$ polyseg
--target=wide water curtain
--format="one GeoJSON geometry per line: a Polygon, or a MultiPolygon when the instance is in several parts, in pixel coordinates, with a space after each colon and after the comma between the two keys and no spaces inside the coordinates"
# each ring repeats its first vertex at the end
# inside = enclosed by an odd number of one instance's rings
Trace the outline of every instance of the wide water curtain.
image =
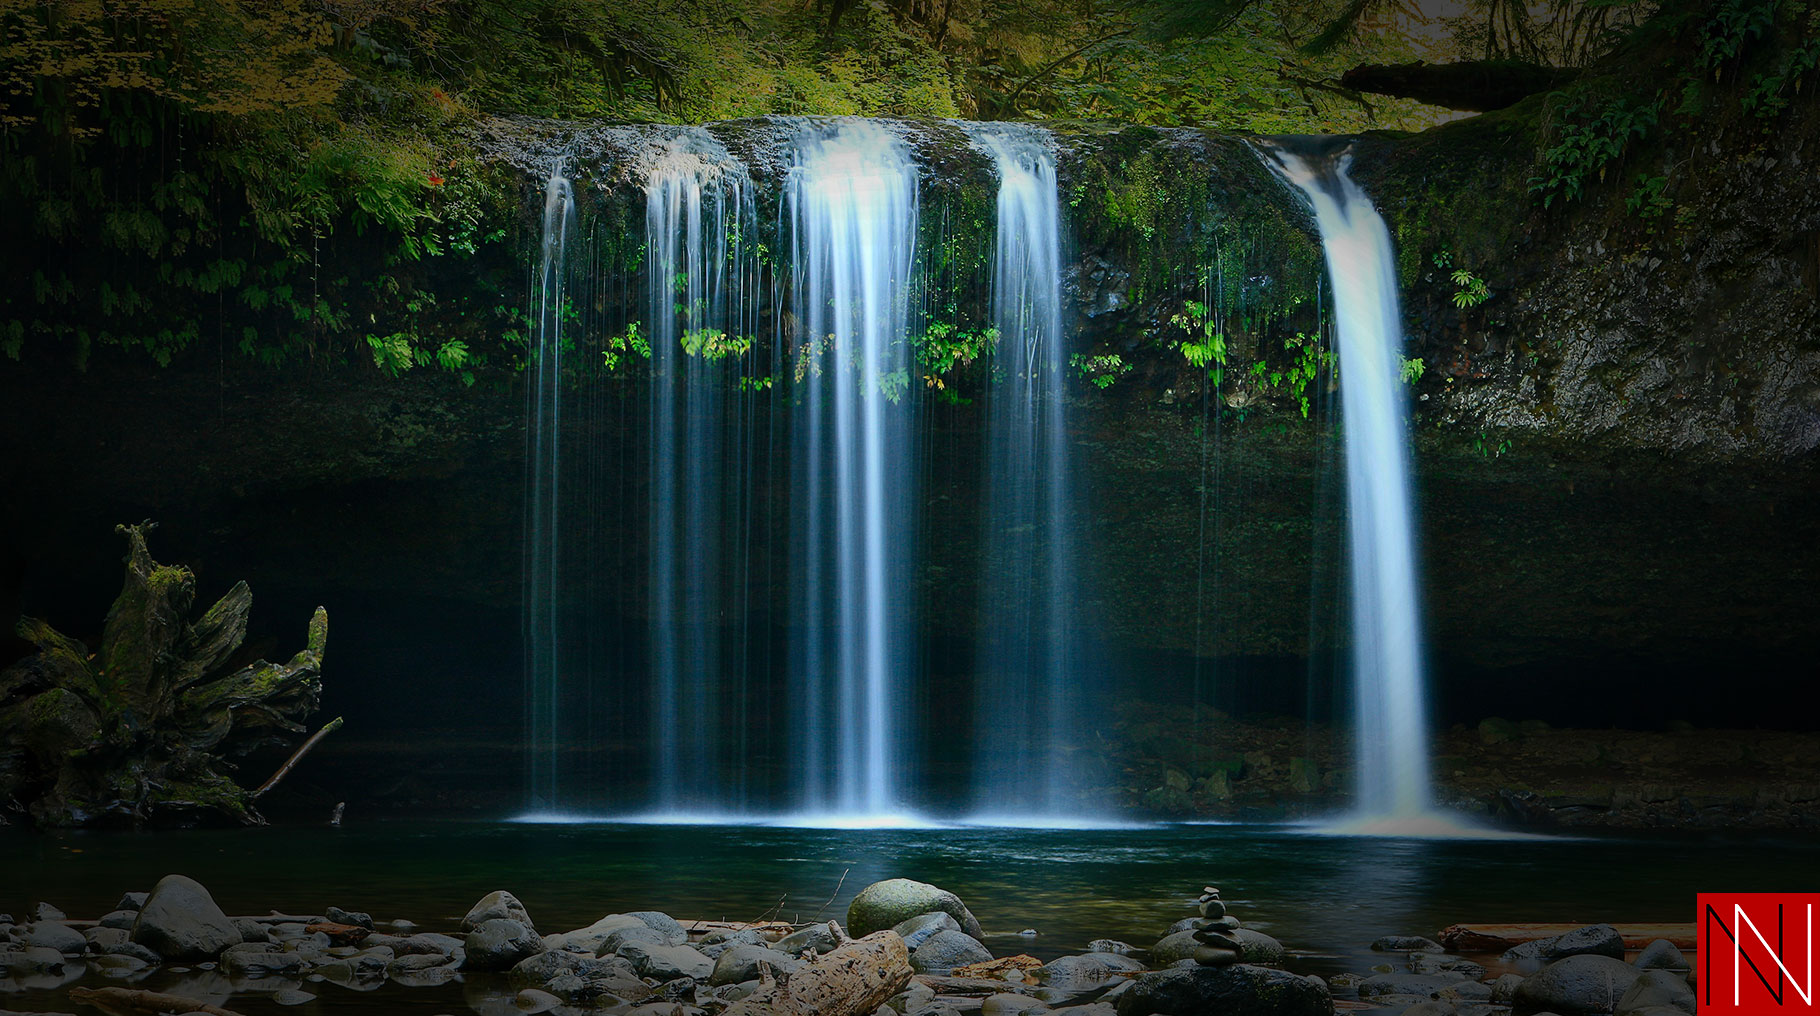
{"type": "Polygon", "coordinates": [[[1332,288],[1339,349],[1339,373],[1346,467],[1355,704],[1358,807],[1363,817],[1397,819],[1418,817],[1431,809],[1426,695],[1422,653],[1422,622],[1418,586],[1406,393],[1401,377],[1403,338],[1394,257],[1389,231],[1364,192],[1348,175],[1349,155],[1313,155],[1278,148],[1273,152],[1287,179],[1309,197],[1320,233],[1332,288]]]}
{"type": "Polygon", "coordinates": [[[559,762],[562,679],[559,638],[560,480],[561,391],[564,287],[568,246],[575,231],[576,216],[571,185],[560,164],[553,168],[546,185],[541,244],[532,293],[535,318],[531,349],[535,379],[528,387],[527,469],[528,473],[525,537],[524,643],[526,656],[529,803],[535,813],[562,807],[559,762]]]}
{"type": "Polygon", "coordinates": [[[979,685],[975,775],[976,808],[990,816],[1054,817],[1068,809],[1074,796],[1064,750],[1076,736],[1080,718],[1068,636],[1074,625],[1066,613],[1073,582],[1066,516],[1070,493],[1064,388],[1067,352],[1063,341],[1060,278],[1061,215],[1052,138],[1045,130],[1021,125],[983,124],[972,128],[974,144],[989,156],[999,177],[991,317],[998,334],[987,401],[987,466],[979,685]]]}
{"type": "Polygon", "coordinates": [[[730,729],[743,725],[738,694],[722,695],[722,675],[737,668],[723,658],[721,635],[727,595],[722,543],[731,527],[727,509],[726,392],[736,371],[745,310],[743,252],[738,249],[750,190],[743,172],[706,132],[685,130],[653,154],[646,170],[646,261],[648,338],[651,350],[650,633],[652,682],[653,802],[659,812],[720,812],[736,807],[730,729]]]}
{"type": "Polygon", "coordinates": [[[805,128],[797,140],[786,193],[793,258],[793,310],[798,326],[795,370],[802,386],[799,493],[802,642],[796,665],[800,804],[806,811],[829,815],[883,817],[900,810],[911,732],[904,707],[912,666],[910,546],[913,536],[914,438],[907,307],[918,211],[916,168],[903,141],[873,123],[841,122],[805,128]]]}

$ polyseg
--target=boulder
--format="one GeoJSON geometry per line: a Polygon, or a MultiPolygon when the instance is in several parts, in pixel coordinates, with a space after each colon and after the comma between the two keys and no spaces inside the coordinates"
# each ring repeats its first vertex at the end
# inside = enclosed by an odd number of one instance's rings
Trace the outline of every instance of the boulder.
{"type": "Polygon", "coordinates": [[[989,961],[993,958],[989,950],[975,938],[959,931],[939,931],[924,940],[920,946],[910,954],[910,963],[915,972],[921,974],[945,974],[958,967],[989,961]]]}
{"type": "Polygon", "coordinates": [[[603,951],[604,943],[612,933],[631,927],[648,927],[644,922],[630,915],[620,914],[609,914],[585,928],[551,935],[545,937],[546,949],[575,951],[595,955],[603,951]]]}
{"type": "Polygon", "coordinates": [[[1220,967],[1195,967],[1152,972],[1138,977],[1117,999],[1118,1016],[1201,1016],[1212,1012],[1225,1016],[1332,1016],[1334,1006],[1324,984],[1282,970],[1243,964],[1220,967]]]}
{"type": "MultiPolygon", "coordinates": [[[[325,916],[328,922],[353,926],[362,927],[370,931],[374,930],[375,926],[373,920],[368,913],[348,911],[338,907],[330,906],[326,911],[325,916]]],[[[529,927],[529,921],[520,921],[529,927]]]]}
{"type": "Polygon", "coordinates": [[[227,947],[242,943],[242,938],[238,930],[201,884],[185,876],[174,874],[159,880],[132,925],[132,940],[148,947],[167,960],[200,961],[212,959],[227,947]]]}
{"type": "Polygon", "coordinates": [[[906,946],[913,951],[930,937],[939,932],[946,930],[959,932],[964,931],[954,917],[944,912],[937,912],[918,915],[896,925],[892,930],[904,939],[906,946]]]}
{"type": "Polygon", "coordinates": [[[753,944],[734,944],[723,951],[716,960],[708,980],[711,985],[735,984],[760,978],[760,968],[765,965],[776,972],[791,974],[801,967],[802,961],[771,948],[753,944]]]}
{"type": "Polygon", "coordinates": [[[535,933],[535,926],[522,903],[512,893],[502,890],[490,893],[477,902],[464,918],[461,926],[463,930],[472,931],[488,920],[503,919],[514,921],[535,933]]]}
{"type": "Polygon", "coordinates": [[[625,915],[639,920],[648,927],[661,934],[664,939],[663,944],[675,946],[688,944],[688,933],[681,924],[667,914],[653,911],[638,911],[625,915]]]}
{"type": "Polygon", "coordinates": [[[1585,954],[1568,957],[1550,964],[1524,980],[1514,993],[1512,1003],[1514,1016],[1526,1016],[1546,1012],[1566,1016],[1604,1016],[1615,1012],[1618,1003],[1638,977],[1640,971],[1623,961],[1602,955],[1585,954]]]}
{"type": "Polygon", "coordinates": [[[1149,956],[1152,965],[1159,968],[1167,967],[1179,961],[1192,958],[1200,943],[1196,940],[1192,929],[1175,931],[1167,935],[1150,947],[1149,956]]]}
{"type": "Polygon", "coordinates": [[[980,925],[958,896],[939,887],[899,877],[872,884],[858,894],[849,907],[847,927],[852,937],[862,938],[880,930],[887,930],[915,916],[936,912],[947,913],[959,923],[961,931],[977,939],[983,935],[980,925]]]}
{"type": "Polygon", "coordinates": [[[121,911],[136,911],[142,909],[150,894],[142,892],[126,892],[114,908],[121,911]]]}
{"type": "Polygon", "coordinates": [[[130,936],[127,930],[111,927],[97,926],[82,932],[91,952],[101,953],[109,946],[123,944],[130,941],[130,936]]]}
{"type": "MultiPolygon", "coordinates": [[[[82,933],[56,919],[41,919],[28,927],[25,938],[25,945],[35,947],[52,948],[67,956],[78,956],[87,951],[88,941],[82,933]]],[[[47,905],[40,904],[41,908],[47,905]]]]}
{"type": "Polygon", "coordinates": [[[1658,938],[1647,945],[1632,962],[1634,966],[1640,969],[1664,969],[1684,972],[1691,969],[1689,962],[1681,950],[1670,941],[1658,938]]]}
{"type": "Polygon", "coordinates": [[[121,909],[104,914],[97,923],[100,927],[115,928],[130,931],[137,916],[138,908],[130,910],[121,909]]]}
{"type": "Polygon", "coordinates": [[[1250,929],[1240,928],[1231,932],[1240,942],[1242,949],[1240,962],[1247,964],[1273,966],[1281,965],[1287,957],[1287,952],[1284,946],[1271,936],[1250,929]]]}
{"type": "Polygon", "coordinates": [[[1041,1016],[1055,1011],[1048,1005],[1027,995],[1005,992],[987,996],[981,1000],[980,1016],[1041,1016]]]}
{"type": "Polygon", "coordinates": [[[1518,944],[1503,954],[1503,960],[1512,963],[1547,963],[1577,955],[1600,955],[1622,960],[1626,956],[1622,937],[1614,927],[1606,923],[1582,927],[1555,937],[1518,944]]]}
{"type": "Polygon", "coordinates": [[[1680,1010],[1688,1016],[1694,1016],[1696,1005],[1695,993],[1681,973],[1665,969],[1642,970],[1620,999],[1615,1012],[1621,1016],[1653,1009],[1671,1008],[1680,1010]]]}
{"type": "Polygon", "coordinates": [[[145,946],[134,942],[128,941],[123,943],[101,946],[101,952],[105,955],[120,955],[134,957],[144,961],[149,965],[158,965],[163,961],[157,953],[145,946]]]}
{"type": "Polygon", "coordinates": [[[1145,964],[1131,957],[1107,952],[1095,952],[1085,954],[1060,957],[1037,969],[1035,977],[1038,983],[1073,993],[1082,993],[1102,986],[1124,973],[1143,971],[1145,964]]]}
{"type": "Polygon", "coordinates": [[[221,954],[220,969],[231,977],[255,978],[271,976],[293,978],[302,974],[307,964],[304,957],[294,952],[281,951],[276,946],[265,943],[250,943],[231,947],[221,954]]]}
{"type": "Polygon", "coordinates": [[[620,957],[597,958],[561,950],[545,952],[522,960],[509,971],[509,983],[517,987],[537,987],[570,1000],[587,999],[609,994],[631,1001],[641,1001],[650,995],[650,989],[637,975],[630,962],[620,957]]]}
{"type": "Polygon", "coordinates": [[[619,955],[628,961],[640,976],[661,982],[687,978],[705,981],[712,973],[715,963],[698,951],[687,946],[669,946],[629,940],[620,948],[619,955]]]}
{"type": "Polygon", "coordinates": [[[680,945],[663,932],[641,922],[615,929],[606,936],[598,951],[602,955],[622,952],[629,943],[637,943],[646,945],[667,947],[680,945]]]}
{"type": "Polygon", "coordinates": [[[495,917],[483,920],[467,935],[463,946],[465,953],[464,968],[483,971],[499,971],[508,970],[527,957],[543,951],[543,942],[529,927],[515,920],[495,917]]]}
{"type": "Polygon", "coordinates": [[[1388,995],[1401,995],[1425,998],[1436,998],[1444,991],[1466,980],[1464,975],[1451,972],[1430,974],[1398,973],[1373,975],[1360,982],[1357,989],[1361,1000],[1388,995]]]}
{"type": "Polygon", "coordinates": [[[812,948],[818,953],[826,953],[841,945],[841,940],[831,922],[813,925],[793,933],[774,943],[774,948],[789,955],[799,957],[812,948]]]}

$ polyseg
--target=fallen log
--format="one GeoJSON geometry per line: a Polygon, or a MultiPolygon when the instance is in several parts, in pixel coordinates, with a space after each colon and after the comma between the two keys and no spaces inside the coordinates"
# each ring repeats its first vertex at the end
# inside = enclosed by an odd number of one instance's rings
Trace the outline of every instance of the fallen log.
{"type": "MultiPolygon", "coordinates": [[[[1517,923],[1513,924],[1455,924],[1442,931],[1438,937],[1439,943],[1451,953],[1486,953],[1501,952],[1522,943],[1558,936],[1585,926],[1577,923],[1517,923]]],[[[1640,949],[1658,939],[1666,939],[1680,949],[1694,949],[1697,944],[1697,930],[1693,923],[1662,923],[1658,924],[1619,924],[1614,926],[1622,938],[1626,949],[1640,949]]]]}
{"type": "Polygon", "coordinates": [[[1486,60],[1436,64],[1362,65],[1346,71],[1339,80],[1342,86],[1360,92],[1412,99],[1428,104],[1463,111],[1487,111],[1505,108],[1529,96],[1562,88],[1581,74],[1577,69],[1542,66],[1514,60],[1486,60]]]}
{"type": "Polygon", "coordinates": [[[287,776],[304,756],[325,736],[338,730],[343,724],[343,717],[337,717],[322,727],[291,754],[276,772],[250,794],[255,800],[263,796],[287,776]]]}
{"type": "Polygon", "coordinates": [[[883,931],[843,944],[783,979],[764,987],[725,1010],[724,1016],[869,1016],[907,986],[913,977],[907,946],[895,932],[883,931]]]}
{"type": "Polygon", "coordinates": [[[98,989],[70,988],[69,997],[74,1001],[90,1005],[110,1013],[123,1014],[157,1013],[206,1014],[210,1016],[243,1016],[243,1014],[181,995],[137,989],[107,987],[98,989]]]}
{"type": "Polygon", "coordinates": [[[754,922],[715,920],[687,920],[679,921],[690,935],[705,934],[715,931],[755,930],[765,935],[787,935],[810,925],[794,925],[787,922],[771,921],[758,921],[754,922]]]}

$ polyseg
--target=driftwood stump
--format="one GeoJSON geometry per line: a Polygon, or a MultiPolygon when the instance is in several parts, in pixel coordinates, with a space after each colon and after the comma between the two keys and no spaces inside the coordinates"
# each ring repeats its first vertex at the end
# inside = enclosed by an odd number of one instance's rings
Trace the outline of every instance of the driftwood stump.
{"type": "Polygon", "coordinates": [[[907,987],[913,976],[906,944],[895,932],[883,931],[841,945],[789,975],[788,979],[763,988],[727,1009],[723,1016],[869,1016],[889,999],[907,987]]]}
{"type": "Polygon", "coordinates": [[[25,811],[41,826],[77,826],[107,821],[142,822],[162,816],[221,815],[249,825],[263,822],[253,807],[254,793],[227,776],[233,760],[261,747],[281,745],[306,730],[300,721],[317,707],[321,694],[320,671],[327,635],[326,611],[319,607],[309,623],[306,648],[284,663],[255,662],[238,667],[234,658],[244,639],[252,596],[242,581],[199,617],[189,620],[196,580],[188,568],[155,563],[145,542],[153,523],[116,527],[128,541],[124,586],[105,619],[100,647],[95,651],[35,618],[21,618],[17,633],[39,651],[0,673],[0,802],[25,811]]]}

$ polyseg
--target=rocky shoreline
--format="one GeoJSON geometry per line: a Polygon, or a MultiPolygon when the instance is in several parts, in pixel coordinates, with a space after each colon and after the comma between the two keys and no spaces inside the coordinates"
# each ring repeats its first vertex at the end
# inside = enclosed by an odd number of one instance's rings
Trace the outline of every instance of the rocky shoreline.
{"type": "Polygon", "coordinates": [[[1211,886],[1200,898],[1200,917],[1184,917],[1146,946],[1098,938],[1081,951],[1048,960],[986,946],[980,923],[958,895],[902,877],[874,883],[856,895],[842,923],[684,921],[656,911],[609,914],[582,928],[544,934],[519,899],[503,889],[481,898],[457,925],[439,931],[331,906],[319,914],[230,917],[195,879],[170,874],[148,892],[127,892],[111,913],[76,921],[46,902],[20,923],[0,914],[0,1001],[18,992],[115,1013],[190,1012],[238,1016],[235,1006],[306,1005],[384,1011],[356,994],[325,995],[322,985],[352,990],[460,988],[467,1009],[483,1016],[533,1013],[671,1016],[1017,1016],[1053,1012],[1093,1016],[1327,1016],[1344,1011],[1374,1010],[1388,1016],[1692,1016],[1694,1004],[1690,963],[1671,940],[1631,941],[1610,925],[1585,926],[1556,936],[1513,943],[1472,936],[1440,937],[1476,952],[1456,955],[1429,937],[1387,934],[1370,945],[1383,962],[1324,978],[1296,971],[1298,953],[1231,915],[1211,886]]]}

